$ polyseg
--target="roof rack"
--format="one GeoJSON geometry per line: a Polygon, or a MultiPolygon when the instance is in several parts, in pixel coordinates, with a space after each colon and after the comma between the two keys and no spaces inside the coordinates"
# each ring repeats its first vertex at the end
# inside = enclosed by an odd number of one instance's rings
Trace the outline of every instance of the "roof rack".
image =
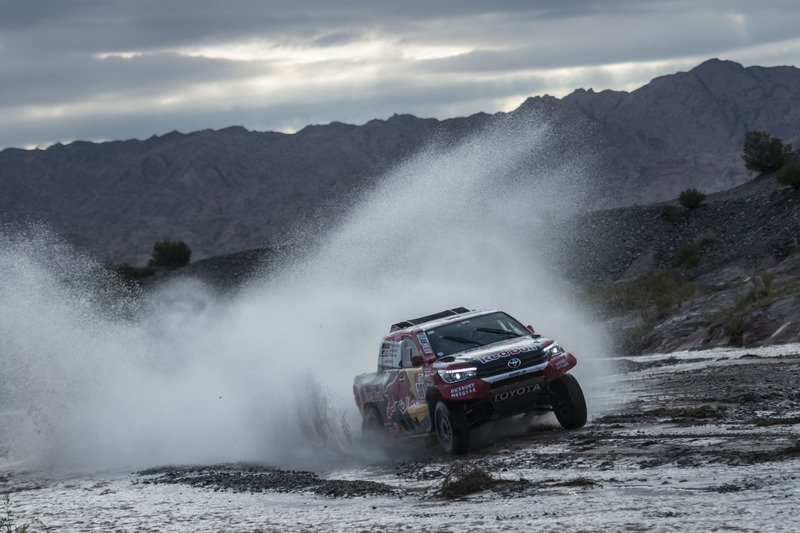
{"type": "Polygon", "coordinates": [[[399,322],[391,326],[390,332],[392,332],[437,319],[469,312],[470,310],[464,307],[459,307],[450,309],[434,314],[422,317],[399,322]]]}

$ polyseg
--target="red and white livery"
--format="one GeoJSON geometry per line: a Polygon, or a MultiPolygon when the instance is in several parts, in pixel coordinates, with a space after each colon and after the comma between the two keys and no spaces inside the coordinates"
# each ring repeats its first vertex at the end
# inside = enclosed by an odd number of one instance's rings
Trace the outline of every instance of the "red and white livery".
{"type": "Polygon", "coordinates": [[[355,401],[361,412],[364,431],[385,431],[393,435],[407,436],[436,432],[444,451],[461,455],[468,450],[470,431],[478,426],[497,419],[524,413],[553,411],[560,424],[568,430],[585,425],[587,415],[584,397],[577,380],[567,372],[578,363],[574,356],[563,349],[552,339],[536,334],[531,326],[525,326],[502,311],[471,311],[465,308],[455,308],[431,315],[394,324],[379,348],[377,372],[358,375],[354,382],[355,401]]]}

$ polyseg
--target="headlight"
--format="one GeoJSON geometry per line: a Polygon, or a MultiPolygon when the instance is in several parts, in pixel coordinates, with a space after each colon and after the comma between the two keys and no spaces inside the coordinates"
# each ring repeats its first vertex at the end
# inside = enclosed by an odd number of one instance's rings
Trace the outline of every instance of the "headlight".
{"type": "Polygon", "coordinates": [[[558,345],[559,344],[554,342],[546,348],[544,349],[545,353],[548,357],[549,358],[564,352],[564,350],[558,345]]]}
{"type": "Polygon", "coordinates": [[[438,374],[443,381],[447,383],[453,383],[476,377],[476,367],[466,367],[464,368],[439,370],[438,374]]]}

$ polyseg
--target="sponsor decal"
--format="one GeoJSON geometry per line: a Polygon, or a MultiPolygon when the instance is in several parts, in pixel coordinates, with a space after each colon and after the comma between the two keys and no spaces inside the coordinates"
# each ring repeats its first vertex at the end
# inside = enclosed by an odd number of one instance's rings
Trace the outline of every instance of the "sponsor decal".
{"type": "Polygon", "coordinates": [[[559,357],[553,361],[554,364],[557,369],[560,370],[566,367],[570,367],[570,364],[566,357],[559,357]]]}
{"type": "Polygon", "coordinates": [[[508,361],[508,366],[513,369],[515,369],[519,367],[522,363],[520,359],[518,358],[514,358],[508,361]]]}
{"type": "Polygon", "coordinates": [[[383,341],[379,354],[379,366],[386,368],[399,368],[401,365],[401,356],[400,341],[383,341]]]}
{"type": "Polygon", "coordinates": [[[512,356],[537,350],[539,348],[535,345],[519,348],[515,348],[510,350],[506,350],[482,356],[477,360],[484,364],[489,362],[503,358],[512,356]]]}
{"type": "Polygon", "coordinates": [[[466,396],[472,394],[476,392],[475,384],[474,382],[452,388],[450,391],[451,398],[456,398],[466,396]]]}
{"type": "Polygon", "coordinates": [[[497,402],[501,402],[512,398],[521,396],[535,392],[541,389],[540,385],[537,383],[523,386],[496,394],[493,397],[492,401],[496,403],[497,402]]]}
{"type": "Polygon", "coordinates": [[[425,382],[425,378],[424,373],[420,372],[416,374],[415,382],[417,394],[417,398],[421,399],[425,398],[427,386],[425,382]]]}
{"type": "Polygon", "coordinates": [[[388,399],[386,415],[391,418],[397,410],[400,415],[405,415],[409,408],[414,406],[420,403],[415,393],[416,387],[412,386],[409,376],[406,370],[402,370],[395,375],[394,379],[387,384],[385,393],[388,399]]]}
{"type": "Polygon", "coordinates": [[[556,377],[562,374],[574,366],[575,366],[576,362],[575,358],[570,353],[566,352],[557,356],[553,357],[548,361],[548,366],[544,369],[545,376],[551,379],[556,377]]]}
{"type": "Polygon", "coordinates": [[[365,403],[374,402],[378,402],[383,400],[384,396],[382,391],[378,390],[371,390],[367,391],[364,391],[363,396],[365,403]]]}
{"type": "Polygon", "coordinates": [[[427,355],[434,355],[434,354],[429,341],[425,333],[421,332],[417,334],[417,338],[423,351],[427,355]]]}

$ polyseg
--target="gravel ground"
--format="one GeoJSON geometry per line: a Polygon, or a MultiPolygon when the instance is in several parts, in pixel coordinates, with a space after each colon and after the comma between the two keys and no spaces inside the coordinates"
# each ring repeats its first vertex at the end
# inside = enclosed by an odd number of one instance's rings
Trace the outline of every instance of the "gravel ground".
{"type": "MultiPolygon", "coordinates": [[[[311,493],[333,497],[394,494],[410,496],[419,492],[417,486],[405,487],[403,482],[438,480],[429,490],[432,497],[455,478],[512,498],[530,494],[550,485],[576,484],[583,486],[600,485],[600,481],[585,477],[566,479],[556,473],[565,469],[611,470],[623,466],[646,470],[665,465],[688,469],[711,464],[738,466],[800,460],[800,391],[795,387],[800,380],[800,354],[768,358],[746,354],[737,358],[659,359],[651,361],[623,360],[618,365],[629,371],[613,386],[633,397],[609,412],[593,418],[588,426],[572,433],[558,429],[547,419],[539,419],[525,433],[494,440],[488,430],[480,432],[473,450],[464,457],[443,457],[432,443],[418,443],[423,458],[382,466],[394,474],[396,485],[367,479],[327,479],[313,472],[289,471],[254,465],[220,465],[208,467],[159,468],[138,473],[149,483],[176,483],[219,490],[250,492],[274,491],[311,493]],[[553,476],[536,482],[524,479],[510,481],[496,475],[535,464],[537,468],[552,468],[553,476]],[[556,454],[542,451],[556,449],[556,454]]],[[[722,489],[712,486],[706,490],[735,490],[732,485],[722,489]]],[[[510,428],[510,423],[500,424],[500,433],[510,428]]]]}
{"type": "Polygon", "coordinates": [[[418,440],[389,442],[386,459],[338,466],[315,472],[275,468],[268,465],[238,464],[162,467],[135,472],[58,476],[53,473],[16,471],[9,464],[0,472],[0,493],[9,494],[17,525],[37,517],[53,531],[241,531],[256,533],[276,531],[458,531],[560,529],[587,531],[687,531],[691,530],[796,531],[800,526],[800,512],[793,503],[800,494],[800,393],[795,386],[800,376],[800,344],[753,349],[682,352],[618,359],[613,375],[595,376],[585,387],[592,400],[590,424],[577,431],[561,431],[548,417],[501,423],[475,433],[473,450],[461,457],[443,456],[435,445],[418,440]]]}

